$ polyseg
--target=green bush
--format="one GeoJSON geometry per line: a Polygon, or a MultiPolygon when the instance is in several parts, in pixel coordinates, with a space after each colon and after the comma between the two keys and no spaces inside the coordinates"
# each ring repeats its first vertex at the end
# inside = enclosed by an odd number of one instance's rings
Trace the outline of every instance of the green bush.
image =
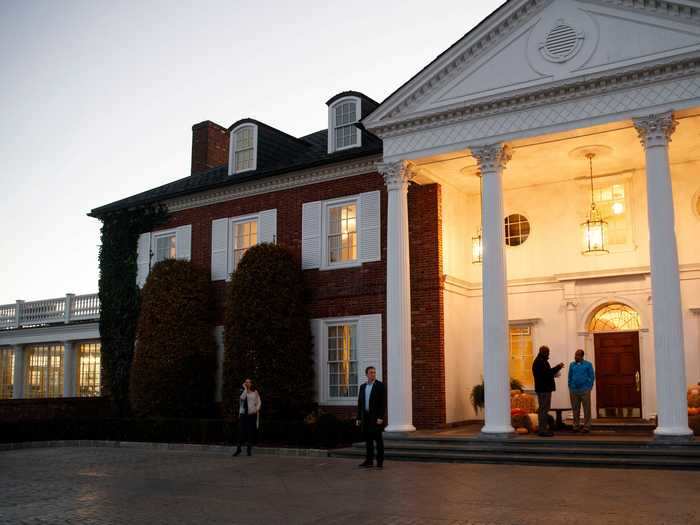
{"type": "Polygon", "coordinates": [[[204,415],[211,410],[214,402],[216,358],[216,346],[213,333],[211,291],[209,273],[187,261],[167,260],[154,265],[142,290],[142,301],[137,333],[137,344],[131,371],[130,396],[132,409],[136,415],[152,417],[187,417],[204,415]]]}
{"type": "MultiPolygon", "coordinates": [[[[480,410],[484,408],[485,401],[484,392],[484,381],[482,376],[481,383],[474,386],[471,391],[470,398],[472,405],[476,413],[478,414],[480,410]]],[[[510,380],[510,390],[518,390],[522,391],[523,387],[522,383],[518,379],[512,378],[510,380]]]]}
{"type": "Polygon", "coordinates": [[[260,244],[249,249],[240,262],[227,288],[225,311],[225,339],[223,404],[225,412],[230,415],[237,414],[240,386],[245,378],[250,377],[259,388],[263,404],[263,414],[280,418],[294,418],[308,411],[313,402],[312,391],[313,379],[312,346],[310,322],[305,303],[303,278],[301,270],[287,250],[274,244],[260,244]]]}

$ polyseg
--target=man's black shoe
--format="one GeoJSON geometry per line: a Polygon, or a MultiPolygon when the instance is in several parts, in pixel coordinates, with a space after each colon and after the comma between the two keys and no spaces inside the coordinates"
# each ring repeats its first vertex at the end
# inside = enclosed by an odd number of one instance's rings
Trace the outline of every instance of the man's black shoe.
{"type": "Polygon", "coordinates": [[[241,454],[241,447],[239,446],[235,452],[234,452],[232,456],[235,457],[241,454]]]}
{"type": "Polygon", "coordinates": [[[359,467],[364,468],[368,468],[373,466],[373,463],[370,461],[365,461],[359,465],[359,467]]]}

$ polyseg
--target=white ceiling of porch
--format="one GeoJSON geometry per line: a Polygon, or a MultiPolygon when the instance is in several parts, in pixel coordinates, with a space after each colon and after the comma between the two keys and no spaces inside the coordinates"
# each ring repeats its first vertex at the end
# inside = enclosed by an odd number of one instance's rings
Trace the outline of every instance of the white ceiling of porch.
{"type": "MultiPolygon", "coordinates": [[[[611,149],[609,153],[594,159],[594,176],[604,176],[642,168],[644,164],[643,150],[635,130],[630,122],[619,122],[612,124],[516,141],[510,144],[513,149],[513,156],[504,173],[504,190],[588,177],[588,163],[584,158],[572,158],[572,151],[589,146],[604,146],[611,149]]],[[[420,183],[438,182],[442,184],[449,184],[468,193],[479,193],[476,160],[465,150],[413,161],[420,168],[416,181],[420,183]]],[[[700,115],[679,117],[679,125],[672,138],[670,152],[672,164],[700,159],[700,115]]]]}

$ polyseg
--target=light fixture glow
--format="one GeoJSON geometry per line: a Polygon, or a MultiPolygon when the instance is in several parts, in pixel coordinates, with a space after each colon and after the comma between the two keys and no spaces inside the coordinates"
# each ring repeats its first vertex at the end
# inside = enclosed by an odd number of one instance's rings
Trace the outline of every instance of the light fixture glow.
{"type": "Polygon", "coordinates": [[[483,257],[483,248],[482,233],[481,228],[478,228],[476,235],[472,237],[472,263],[475,264],[482,263],[483,257]]]}
{"type": "Polygon", "coordinates": [[[617,202],[613,204],[612,208],[613,214],[618,215],[622,214],[624,211],[624,204],[620,202],[617,202]]]}
{"type": "Polygon", "coordinates": [[[585,155],[589,162],[589,169],[591,189],[591,205],[587,220],[581,224],[583,245],[582,248],[582,254],[587,255],[600,255],[608,253],[606,246],[607,240],[607,223],[602,217],[596,206],[594,198],[592,161],[595,155],[594,153],[589,153],[585,155]]]}

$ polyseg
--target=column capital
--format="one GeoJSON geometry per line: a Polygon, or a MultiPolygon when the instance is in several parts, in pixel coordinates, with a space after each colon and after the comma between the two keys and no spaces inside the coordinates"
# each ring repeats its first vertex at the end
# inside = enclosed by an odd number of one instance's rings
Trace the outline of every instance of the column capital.
{"type": "Polygon", "coordinates": [[[670,111],[665,113],[655,114],[644,117],[632,119],[642,144],[645,149],[650,147],[659,146],[665,146],[669,143],[678,123],[674,117],[673,112],[670,111]]]}
{"type": "Polygon", "coordinates": [[[381,162],[376,164],[377,170],[383,177],[388,190],[397,190],[407,187],[408,183],[414,178],[413,164],[411,162],[404,160],[399,161],[387,163],[381,162]]]}
{"type": "Polygon", "coordinates": [[[512,157],[512,149],[508,146],[500,143],[474,147],[470,148],[472,154],[477,160],[481,174],[497,171],[504,168],[507,163],[512,157]]]}

